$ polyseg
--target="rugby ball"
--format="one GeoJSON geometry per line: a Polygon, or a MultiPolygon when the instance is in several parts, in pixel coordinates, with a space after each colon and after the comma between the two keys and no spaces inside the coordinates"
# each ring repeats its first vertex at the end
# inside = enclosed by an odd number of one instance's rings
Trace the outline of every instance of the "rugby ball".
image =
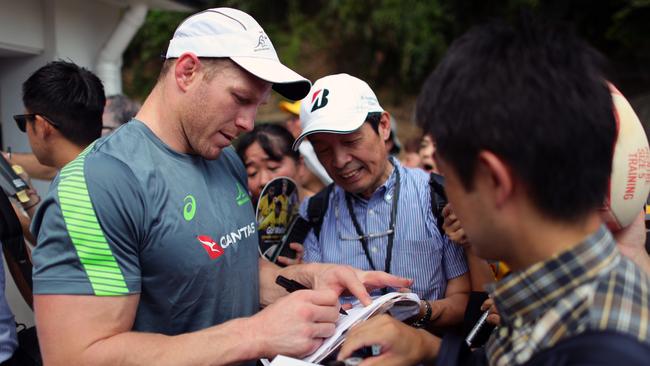
{"type": "Polygon", "coordinates": [[[604,205],[601,209],[601,214],[606,224],[611,231],[617,231],[631,224],[639,213],[643,209],[650,191],[650,150],[646,134],[638,117],[627,100],[614,85],[609,84],[612,97],[617,130],[617,136],[614,149],[609,189],[604,205]]]}

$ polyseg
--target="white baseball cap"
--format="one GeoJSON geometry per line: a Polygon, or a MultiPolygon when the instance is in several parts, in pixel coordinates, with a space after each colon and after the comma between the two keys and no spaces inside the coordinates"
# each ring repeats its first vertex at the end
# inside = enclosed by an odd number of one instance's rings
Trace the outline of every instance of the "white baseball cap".
{"type": "Polygon", "coordinates": [[[293,144],[293,149],[297,150],[304,138],[311,134],[321,132],[341,134],[351,133],[360,128],[367,118],[368,113],[385,111],[380,105],[376,96],[367,83],[362,80],[347,74],[336,74],[324,77],[316,81],[307,95],[301,102],[300,116],[303,131],[293,144]]]}
{"type": "Polygon", "coordinates": [[[274,84],[272,88],[288,99],[297,100],[302,99],[308,92],[311,85],[310,81],[282,64],[270,40],[264,31],[254,18],[242,11],[230,8],[213,8],[195,14],[185,19],[177,28],[167,50],[166,58],[176,58],[187,52],[193,53],[198,57],[227,57],[250,73],[261,79],[274,84]]]}

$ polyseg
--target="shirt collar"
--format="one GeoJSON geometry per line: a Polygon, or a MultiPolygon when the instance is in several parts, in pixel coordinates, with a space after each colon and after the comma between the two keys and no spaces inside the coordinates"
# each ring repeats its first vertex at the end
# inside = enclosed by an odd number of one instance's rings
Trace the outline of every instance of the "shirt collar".
{"type": "Polygon", "coordinates": [[[591,279],[608,268],[615,266],[620,260],[615,247],[616,245],[609,231],[602,224],[598,230],[576,246],[545,261],[537,263],[524,270],[514,273],[497,283],[488,285],[488,290],[494,300],[504,324],[512,324],[518,317],[525,323],[532,321],[555,305],[557,301],[583,283],[591,279]]]}

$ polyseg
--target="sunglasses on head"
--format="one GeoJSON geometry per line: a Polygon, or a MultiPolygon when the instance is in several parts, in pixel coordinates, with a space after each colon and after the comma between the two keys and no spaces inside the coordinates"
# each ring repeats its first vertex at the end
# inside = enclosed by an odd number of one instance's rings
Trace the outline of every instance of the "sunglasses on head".
{"type": "Polygon", "coordinates": [[[42,114],[38,113],[33,113],[29,114],[22,114],[14,115],[13,118],[15,121],[20,131],[25,132],[26,132],[26,125],[27,121],[33,121],[37,115],[39,115],[44,119],[51,125],[56,128],[58,128],[58,124],[57,124],[47,117],[42,114]]]}

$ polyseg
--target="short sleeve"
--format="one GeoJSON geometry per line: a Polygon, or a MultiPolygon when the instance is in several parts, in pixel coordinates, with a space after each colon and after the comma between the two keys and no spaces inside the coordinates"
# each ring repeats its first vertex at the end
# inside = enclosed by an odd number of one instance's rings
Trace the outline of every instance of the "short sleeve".
{"type": "MultiPolygon", "coordinates": [[[[433,214],[431,207],[432,206],[430,189],[426,191],[426,222],[431,232],[432,236],[442,244],[442,264],[444,271],[446,281],[460,276],[466,273],[468,270],[463,248],[451,241],[445,233],[438,229],[437,221],[433,214]]],[[[428,179],[427,181],[427,188],[428,186],[428,179]]]]}
{"type": "Polygon", "coordinates": [[[145,201],[138,181],[126,164],[102,152],[94,152],[87,156],[85,152],[63,168],[33,220],[32,231],[38,244],[32,254],[34,266],[33,275],[35,294],[76,294],[106,296],[124,295],[141,292],[139,257],[139,247],[145,237],[145,201]]]}
{"type": "Polygon", "coordinates": [[[463,248],[455,244],[445,235],[442,236],[443,246],[443,264],[445,271],[447,280],[449,280],[460,276],[466,273],[468,269],[464,253],[463,248]]]}

